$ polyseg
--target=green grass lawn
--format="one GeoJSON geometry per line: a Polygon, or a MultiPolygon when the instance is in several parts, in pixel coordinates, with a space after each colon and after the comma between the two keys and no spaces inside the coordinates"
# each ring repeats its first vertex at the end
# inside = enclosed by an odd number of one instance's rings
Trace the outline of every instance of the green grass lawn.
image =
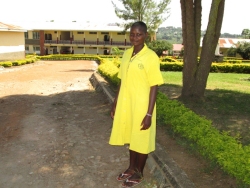
{"type": "MultiPolygon", "coordinates": [[[[250,93],[250,74],[244,74],[224,73],[210,73],[208,79],[207,85],[207,89],[211,90],[218,89],[223,89],[228,90],[237,91],[245,93],[250,93]]],[[[182,73],[180,72],[162,72],[163,77],[166,84],[171,84],[175,85],[182,86],[182,73]]]]}
{"type": "MultiPolygon", "coordinates": [[[[191,109],[198,114],[207,118],[213,121],[213,125],[217,128],[222,131],[229,131],[232,136],[240,135],[240,141],[244,144],[250,144],[250,101],[250,74],[219,73],[210,73],[205,94],[206,100],[203,102],[196,103],[189,101],[182,101],[185,105],[187,107],[191,109]]],[[[164,78],[165,84],[160,87],[160,92],[161,91],[171,98],[175,98],[180,95],[181,91],[182,81],[182,72],[161,72],[164,78]]]]}

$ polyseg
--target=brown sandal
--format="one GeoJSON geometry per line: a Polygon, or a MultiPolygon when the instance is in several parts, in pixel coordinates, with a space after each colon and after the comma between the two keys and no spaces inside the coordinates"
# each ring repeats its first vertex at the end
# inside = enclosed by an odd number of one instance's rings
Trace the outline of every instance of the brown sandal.
{"type": "Polygon", "coordinates": [[[127,188],[132,187],[134,187],[138,185],[143,182],[144,178],[142,177],[143,178],[133,180],[127,179],[126,179],[122,185],[122,187],[126,188],[127,186],[127,188]]]}
{"type": "Polygon", "coordinates": [[[122,187],[124,188],[128,187],[126,188],[134,187],[138,185],[144,181],[144,179],[141,173],[140,172],[136,172],[134,173],[140,177],[134,177],[134,179],[131,175],[131,177],[126,179],[122,184],[122,187]]]}
{"type": "Polygon", "coordinates": [[[116,179],[118,180],[116,181],[123,181],[128,179],[129,178],[135,173],[134,170],[128,169],[127,169],[124,173],[119,174],[116,179]],[[125,173],[125,172],[129,172],[129,171],[133,173],[125,173]]]}

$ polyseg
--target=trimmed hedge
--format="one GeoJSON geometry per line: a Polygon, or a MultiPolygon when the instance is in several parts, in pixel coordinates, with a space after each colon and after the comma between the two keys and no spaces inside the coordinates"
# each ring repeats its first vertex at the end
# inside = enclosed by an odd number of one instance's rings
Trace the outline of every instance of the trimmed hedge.
{"type": "Polygon", "coordinates": [[[220,132],[212,126],[212,122],[196,114],[177,101],[168,99],[165,94],[159,92],[157,96],[157,119],[163,121],[164,124],[171,125],[172,130],[188,140],[194,143],[198,146],[199,153],[210,160],[216,162],[225,172],[248,185],[250,185],[250,146],[243,146],[236,138],[229,136],[227,132],[220,132]]]}
{"type": "Polygon", "coordinates": [[[0,66],[6,67],[19,66],[27,64],[34,63],[36,60],[37,62],[37,60],[36,56],[32,55],[28,55],[30,56],[26,56],[26,59],[22,60],[8,61],[0,62],[0,66]]]}
{"type": "MultiPolygon", "coordinates": [[[[250,64],[244,63],[234,63],[236,64],[228,63],[212,63],[211,67],[210,72],[230,73],[244,73],[249,74],[250,72],[250,64]]],[[[183,63],[182,62],[176,63],[165,62],[161,62],[160,69],[163,71],[182,71],[183,67],[183,63]]]]}
{"type": "Polygon", "coordinates": [[[115,65],[115,61],[111,61],[107,60],[104,59],[100,65],[98,67],[98,72],[110,82],[115,85],[119,85],[120,81],[121,80],[117,78],[119,68],[118,70],[118,68],[116,64],[115,65]]]}
{"type": "Polygon", "coordinates": [[[52,55],[40,56],[39,59],[44,60],[62,61],[63,60],[84,60],[97,61],[101,61],[102,57],[101,59],[98,55],[84,54],[64,54],[66,55],[62,54],[54,54],[52,55]]]}

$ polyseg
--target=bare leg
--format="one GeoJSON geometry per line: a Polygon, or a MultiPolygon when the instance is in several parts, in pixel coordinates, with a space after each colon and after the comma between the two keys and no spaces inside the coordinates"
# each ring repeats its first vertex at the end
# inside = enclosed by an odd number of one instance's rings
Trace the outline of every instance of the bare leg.
{"type": "Polygon", "coordinates": [[[141,172],[139,173],[143,174],[143,170],[145,166],[148,155],[149,154],[143,154],[133,151],[134,150],[129,150],[130,154],[130,162],[129,169],[131,169],[137,172],[141,172]]]}
{"type": "Polygon", "coordinates": [[[143,176],[143,172],[146,162],[148,155],[149,154],[143,154],[130,150],[130,164],[129,169],[133,169],[135,172],[132,176],[127,179],[130,181],[127,181],[123,182],[123,186],[127,186],[129,187],[135,184],[134,181],[142,181],[143,176]]]}
{"type": "Polygon", "coordinates": [[[129,169],[136,171],[137,171],[137,152],[130,150],[129,149],[130,156],[130,160],[129,169]]]}
{"type": "Polygon", "coordinates": [[[137,168],[138,172],[140,172],[143,177],[143,172],[146,162],[148,155],[149,154],[145,154],[137,153],[137,168]]]}

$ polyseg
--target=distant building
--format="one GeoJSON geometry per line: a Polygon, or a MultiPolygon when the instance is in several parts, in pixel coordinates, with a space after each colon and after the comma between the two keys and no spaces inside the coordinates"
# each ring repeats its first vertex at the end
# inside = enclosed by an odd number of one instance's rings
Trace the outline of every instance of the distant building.
{"type": "Polygon", "coordinates": [[[4,61],[20,59],[24,59],[25,57],[25,47],[24,32],[26,32],[27,31],[18,26],[8,24],[0,22],[0,61],[4,61]]]}
{"type": "Polygon", "coordinates": [[[26,53],[36,53],[40,55],[55,54],[68,54],[72,53],[77,54],[112,54],[112,47],[117,47],[122,50],[124,50],[131,47],[131,44],[129,40],[129,32],[123,32],[123,28],[119,27],[115,24],[87,23],[89,22],[84,23],[72,22],[68,23],[60,22],[46,22],[42,24],[40,22],[39,25],[33,24],[27,28],[28,32],[25,33],[25,47],[26,53]]]}
{"type": "Polygon", "coordinates": [[[173,44],[173,56],[179,56],[180,55],[182,48],[183,50],[183,45],[181,44],[173,44]]]}
{"type": "Polygon", "coordinates": [[[180,54],[183,48],[183,45],[181,44],[173,44],[173,48],[172,51],[168,52],[170,51],[163,51],[162,55],[165,56],[169,56],[169,55],[177,57],[178,56],[180,56],[180,54]]]}
{"type": "MultiPolygon", "coordinates": [[[[227,51],[232,47],[236,47],[237,43],[240,42],[246,42],[250,43],[250,39],[244,39],[228,38],[219,38],[217,46],[215,51],[215,55],[218,56],[220,55],[227,56],[227,51]]],[[[200,42],[200,47],[199,54],[201,53],[202,43],[202,38],[200,42]]],[[[240,57],[238,54],[237,57],[240,57]]]]}

